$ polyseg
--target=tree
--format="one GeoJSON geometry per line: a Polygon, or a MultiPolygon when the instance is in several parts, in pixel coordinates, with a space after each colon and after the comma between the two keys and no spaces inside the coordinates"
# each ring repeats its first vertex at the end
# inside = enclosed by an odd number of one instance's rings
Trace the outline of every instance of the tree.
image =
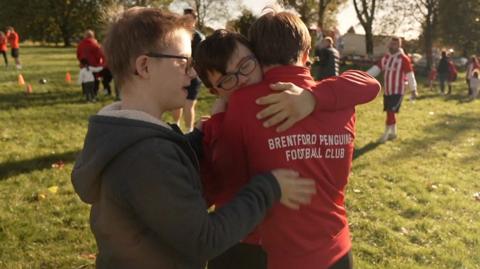
{"type": "Polygon", "coordinates": [[[285,7],[294,9],[300,16],[303,22],[308,26],[309,26],[315,21],[317,14],[317,5],[315,0],[282,0],[281,2],[285,7]]]}
{"type": "Polygon", "coordinates": [[[65,46],[70,46],[73,38],[79,35],[87,28],[92,28],[96,30],[103,28],[98,19],[101,17],[99,12],[101,5],[104,1],[98,0],[83,1],[81,0],[21,0],[9,2],[6,6],[0,5],[0,24],[13,25],[19,32],[23,40],[28,39],[35,41],[60,43],[62,40],[65,46]]]}
{"type": "Polygon", "coordinates": [[[319,0],[318,9],[318,26],[323,29],[323,25],[324,17],[326,13],[328,5],[331,4],[331,3],[336,0],[319,0]]]}
{"type": "Polygon", "coordinates": [[[168,7],[173,0],[114,0],[112,4],[120,5],[126,8],[129,8],[134,6],[153,7],[168,7]]]}
{"type": "Polygon", "coordinates": [[[45,6],[48,9],[50,16],[60,32],[65,46],[70,46],[74,34],[84,31],[86,27],[85,22],[96,23],[101,16],[97,11],[101,9],[101,2],[99,1],[64,0],[47,0],[43,2],[45,6]]]}
{"type": "Polygon", "coordinates": [[[419,25],[415,23],[422,20],[422,16],[419,13],[415,4],[417,0],[395,1],[377,0],[375,16],[373,24],[373,30],[375,34],[388,35],[398,35],[402,36],[405,31],[418,30],[419,25]]]}
{"type": "Polygon", "coordinates": [[[317,16],[318,14],[317,24],[322,30],[325,26],[330,27],[334,24],[336,24],[336,18],[335,18],[340,6],[346,2],[348,1],[346,0],[319,0],[318,3],[318,9],[317,16]]]}
{"type": "Polygon", "coordinates": [[[454,46],[462,51],[463,56],[467,57],[471,54],[480,52],[480,1],[476,0],[440,0],[439,7],[439,34],[444,44],[448,44],[454,46]]]}
{"type": "Polygon", "coordinates": [[[229,22],[233,26],[234,30],[240,33],[246,37],[248,36],[248,32],[250,27],[257,18],[257,17],[253,15],[251,11],[247,9],[243,9],[242,11],[242,15],[238,18],[235,20],[229,22]]]}
{"type": "Polygon", "coordinates": [[[432,53],[433,47],[433,43],[436,37],[436,31],[438,18],[439,6],[439,0],[416,0],[415,4],[420,13],[422,17],[419,21],[422,23],[424,44],[424,51],[426,56],[427,62],[427,70],[431,70],[430,69],[433,63],[433,57],[432,53]]]}
{"type": "Polygon", "coordinates": [[[165,7],[172,1],[170,0],[143,0],[139,1],[127,0],[18,0],[14,1],[0,1],[0,25],[13,25],[20,34],[22,40],[29,39],[33,41],[60,43],[63,42],[65,46],[70,46],[72,42],[79,38],[86,29],[92,29],[100,35],[106,24],[117,12],[135,5],[165,7]]]}
{"type": "Polygon", "coordinates": [[[360,23],[364,29],[365,33],[366,53],[369,55],[373,55],[373,45],[374,47],[373,38],[373,23],[375,15],[377,0],[353,0],[355,10],[360,23]]]}
{"type": "Polygon", "coordinates": [[[283,0],[279,2],[284,6],[296,10],[301,17],[302,21],[308,26],[310,26],[315,23],[321,28],[328,28],[333,27],[336,22],[336,15],[339,9],[339,6],[348,0],[283,0]]]}
{"type": "Polygon", "coordinates": [[[211,25],[218,24],[218,22],[225,22],[233,17],[233,15],[231,11],[240,10],[240,6],[239,1],[231,0],[223,0],[225,1],[217,0],[175,0],[172,4],[176,6],[187,6],[193,8],[197,12],[198,16],[198,21],[197,25],[199,29],[205,31],[207,25],[211,25]]]}

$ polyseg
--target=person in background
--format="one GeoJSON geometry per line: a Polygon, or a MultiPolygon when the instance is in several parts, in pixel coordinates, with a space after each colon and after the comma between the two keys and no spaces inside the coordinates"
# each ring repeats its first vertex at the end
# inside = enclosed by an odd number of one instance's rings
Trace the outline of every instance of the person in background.
{"type": "Polygon", "coordinates": [[[318,77],[314,78],[317,80],[322,80],[330,77],[339,75],[340,55],[336,48],[333,45],[333,41],[331,37],[325,37],[322,41],[320,45],[315,48],[315,57],[318,58],[318,77]]]}
{"type": "Polygon", "coordinates": [[[440,93],[443,95],[447,94],[451,94],[452,87],[451,83],[452,79],[451,68],[451,61],[449,56],[446,51],[442,51],[441,56],[441,58],[438,64],[437,69],[438,78],[440,86],[440,93]],[[445,92],[445,87],[446,83],[448,87],[448,92],[445,92]]]}
{"type": "Polygon", "coordinates": [[[412,100],[418,95],[417,90],[417,84],[411,62],[408,56],[403,52],[402,47],[401,39],[397,37],[392,37],[388,46],[388,51],[377,64],[371,67],[367,72],[374,77],[379,75],[383,70],[384,74],[384,87],[383,106],[386,113],[385,131],[378,141],[380,143],[384,143],[388,140],[393,140],[397,138],[397,121],[396,114],[399,113],[405,92],[405,88],[406,80],[411,92],[412,100]]]}
{"type": "MultiPolygon", "coordinates": [[[[98,73],[99,75],[102,79],[102,83],[105,95],[111,95],[111,83],[113,79],[111,72],[108,67],[108,66],[105,61],[102,67],[102,70],[98,73]]],[[[115,86],[115,97],[118,101],[120,98],[120,96],[117,88],[115,86]]]]}
{"type": "Polygon", "coordinates": [[[78,79],[78,84],[80,84],[82,88],[82,91],[86,98],[86,101],[91,102],[95,101],[94,85],[95,81],[94,73],[98,73],[98,72],[102,71],[102,67],[97,67],[89,66],[88,60],[83,58],[80,62],[80,66],[81,68],[79,72],[78,79]]]}
{"type": "Polygon", "coordinates": [[[6,34],[5,36],[4,32],[0,31],[0,52],[3,56],[5,64],[5,67],[8,67],[7,47],[7,43],[6,34]]]}
{"type": "Polygon", "coordinates": [[[480,63],[476,55],[472,55],[467,65],[466,74],[466,79],[468,90],[468,95],[471,95],[470,79],[472,78],[473,72],[476,69],[480,69],[480,63]]]}
{"type": "Polygon", "coordinates": [[[470,100],[474,100],[477,98],[479,90],[480,90],[480,69],[474,69],[470,78],[470,89],[471,93],[469,97],[470,100]]]}
{"type": "MultiPolygon", "coordinates": [[[[180,120],[183,114],[184,121],[187,132],[191,132],[194,128],[195,114],[195,108],[197,100],[201,85],[201,81],[198,77],[194,77],[191,81],[190,85],[187,88],[188,95],[187,96],[187,100],[182,108],[173,111],[173,117],[179,126],[180,124],[180,120]]],[[[192,39],[191,43],[192,51],[192,57],[194,57],[196,49],[200,43],[204,38],[203,34],[196,28],[197,18],[197,14],[192,8],[188,8],[184,10],[184,15],[186,19],[186,24],[190,31],[192,31],[192,39]]]]}
{"type": "MultiPolygon", "coordinates": [[[[83,59],[87,60],[89,66],[98,67],[103,67],[105,64],[105,57],[102,50],[100,45],[95,38],[95,34],[93,30],[89,29],[85,31],[83,40],[79,42],[76,52],[77,58],[79,62],[83,59]]],[[[97,96],[100,82],[98,78],[101,76],[97,73],[94,73],[95,80],[94,83],[94,90],[95,96],[97,96]]]]}
{"type": "Polygon", "coordinates": [[[428,75],[429,87],[431,91],[433,91],[435,87],[435,82],[437,78],[437,71],[435,66],[433,65],[432,64],[431,69],[428,75]]]}
{"type": "Polygon", "coordinates": [[[21,63],[19,58],[20,54],[19,37],[18,33],[16,32],[12,26],[8,26],[6,32],[6,37],[11,48],[11,56],[14,58],[16,65],[17,70],[22,68],[21,63]]]}

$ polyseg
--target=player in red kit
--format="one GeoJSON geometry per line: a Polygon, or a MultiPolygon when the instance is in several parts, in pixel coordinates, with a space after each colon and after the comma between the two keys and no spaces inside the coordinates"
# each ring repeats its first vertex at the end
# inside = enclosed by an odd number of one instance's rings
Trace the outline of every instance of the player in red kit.
{"type": "Polygon", "coordinates": [[[375,76],[379,75],[383,70],[384,74],[384,111],[386,111],[386,125],[384,134],[380,137],[379,142],[384,143],[388,140],[394,140],[397,136],[397,124],[396,115],[399,111],[402,103],[405,92],[405,81],[407,81],[410,88],[413,100],[417,95],[417,85],[412,65],[408,56],[404,54],[403,50],[401,48],[401,39],[397,37],[393,37],[390,41],[388,48],[389,52],[383,56],[379,63],[375,65],[367,71],[370,75],[375,76]]]}

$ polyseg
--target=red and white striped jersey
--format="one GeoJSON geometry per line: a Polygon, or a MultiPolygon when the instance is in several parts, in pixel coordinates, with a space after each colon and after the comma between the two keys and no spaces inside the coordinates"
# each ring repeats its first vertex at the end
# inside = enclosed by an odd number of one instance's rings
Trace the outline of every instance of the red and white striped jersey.
{"type": "Polygon", "coordinates": [[[390,54],[388,53],[384,55],[377,65],[384,73],[384,87],[385,95],[389,95],[398,94],[404,95],[405,89],[406,74],[413,71],[413,68],[410,61],[409,57],[400,51],[394,54],[390,54]]]}

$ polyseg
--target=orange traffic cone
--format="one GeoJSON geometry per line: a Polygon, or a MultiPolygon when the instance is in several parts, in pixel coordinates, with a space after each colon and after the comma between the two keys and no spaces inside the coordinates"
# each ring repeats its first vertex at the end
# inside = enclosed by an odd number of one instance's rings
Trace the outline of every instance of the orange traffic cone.
{"type": "Polygon", "coordinates": [[[25,81],[22,74],[19,74],[18,77],[18,85],[22,86],[25,85],[25,81]]]}
{"type": "Polygon", "coordinates": [[[26,93],[27,95],[32,93],[32,85],[29,83],[26,88],[26,93]]]}
{"type": "Polygon", "coordinates": [[[71,83],[71,76],[69,72],[68,71],[66,72],[65,81],[67,83],[71,83]]]}

